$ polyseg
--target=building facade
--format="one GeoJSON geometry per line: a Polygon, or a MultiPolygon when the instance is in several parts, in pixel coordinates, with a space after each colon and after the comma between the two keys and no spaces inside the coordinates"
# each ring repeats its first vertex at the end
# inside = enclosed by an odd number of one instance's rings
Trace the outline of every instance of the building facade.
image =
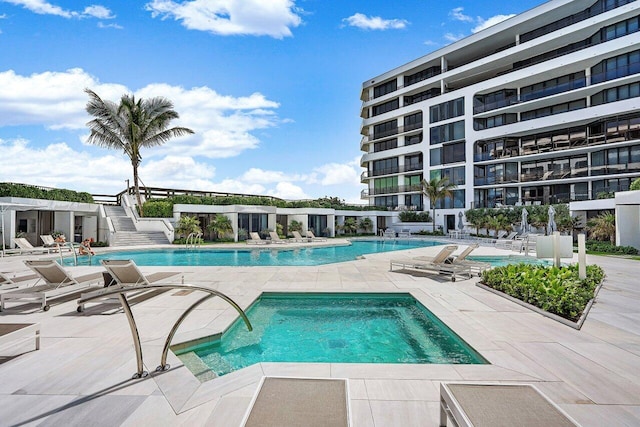
{"type": "Polygon", "coordinates": [[[618,0],[553,0],[364,82],[362,90],[361,166],[365,168],[360,180],[367,186],[361,195],[369,204],[392,210],[403,209],[428,210],[429,202],[421,193],[420,180],[445,177],[458,186],[451,197],[439,202],[435,221],[445,229],[455,228],[458,214],[468,208],[557,203],[602,198],[627,188],[640,173],[640,1],[618,0]]]}

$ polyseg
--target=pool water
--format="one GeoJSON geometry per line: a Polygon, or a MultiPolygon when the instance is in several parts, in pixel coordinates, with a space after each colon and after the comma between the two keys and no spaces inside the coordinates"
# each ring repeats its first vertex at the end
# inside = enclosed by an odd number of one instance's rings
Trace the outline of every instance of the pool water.
{"type": "Polygon", "coordinates": [[[383,363],[450,364],[488,364],[484,358],[409,294],[298,293],[264,293],[246,312],[254,328],[252,332],[248,331],[243,321],[239,318],[218,340],[180,350],[176,353],[188,367],[195,356],[203,363],[218,376],[261,362],[383,363]]]}
{"type": "MultiPolygon", "coordinates": [[[[132,259],[137,265],[148,266],[312,266],[354,260],[363,255],[375,253],[442,245],[441,241],[415,240],[375,240],[353,241],[351,245],[333,246],[312,246],[288,248],[281,245],[274,249],[273,245],[241,249],[215,249],[199,248],[193,249],[175,248],[109,252],[91,257],[91,265],[100,265],[100,259],[132,259]]],[[[73,259],[65,259],[65,265],[73,265],[73,259]]]]}

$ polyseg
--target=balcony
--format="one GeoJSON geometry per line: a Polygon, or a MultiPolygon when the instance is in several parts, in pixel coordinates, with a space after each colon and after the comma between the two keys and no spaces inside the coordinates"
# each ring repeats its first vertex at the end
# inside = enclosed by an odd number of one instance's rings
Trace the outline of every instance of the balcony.
{"type": "Polygon", "coordinates": [[[361,196],[360,194],[361,199],[368,199],[369,197],[369,193],[368,189],[363,189],[361,192],[361,196]]]}
{"type": "Polygon", "coordinates": [[[361,148],[364,143],[369,143],[374,141],[392,136],[401,134],[415,130],[423,129],[423,123],[421,122],[405,126],[401,126],[382,132],[366,135],[362,138],[361,143],[361,148]]]}
{"type": "Polygon", "coordinates": [[[366,170],[361,173],[360,180],[361,183],[365,183],[369,178],[368,170],[366,170]]]}
{"type": "MultiPolygon", "coordinates": [[[[412,164],[392,167],[390,168],[381,169],[372,171],[370,175],[367,173],[367,178],[385,175],[389,175],[408,172],[417,171],[423,171],[423,162],[420,163],[412,164]]],[[[363,177],[361,174],[361,179],[363,177]]]]}
{"type": "Polygon", "coordinates": [[[518,183],[518,177],[510,175],[508,176],[499,176],[477,177],[474,178],[474,185],[476,186],[491,185],[495,184],[518,183]]]}
{"type": "Polygon", "coordinates": [[[361,194],[361,198],[366,198],[370,196],[381,195],[396,194],[401,193],[418,192],[422,191],[422,185],[402,185],[400,186],[393,186],[389,187],[368,189],[362,190],[361,194]]]}

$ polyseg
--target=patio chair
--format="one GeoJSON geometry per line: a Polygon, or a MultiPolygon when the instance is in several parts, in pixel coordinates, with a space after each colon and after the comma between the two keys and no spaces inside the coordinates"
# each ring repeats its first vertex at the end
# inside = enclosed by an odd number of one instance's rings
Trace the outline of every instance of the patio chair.
{"type": "Polygon", "coordinates": [[[0,272],[0,293],[4,292],[8,290],[15,289],[22,286],[30,283],[31,279],[37,279],[38,275],[30,275],[10,278],[7,274],[0,272]]]}
{"type": "Polygon", "coordinates": [[[396,232],[392,229],[389,228],[384,230],[383,235],[384,238],[396,238],[396,232]]]}
{"type": "MultiPolygon", "coordinates": [[[[100,261],[108,274],[104,275],[104,287],[93,291],[81,294],[80,299],[90,298],[114,289],[113,286],[124,288],[134,288],[137,286],[149,285],[170,276],[173,276],[177,273],[169,273],[160,275],[158,279],[153,280],[146,277],[139,269],[133,260],[112,260],[106,259],[100,261]]],[[[106,297],[101,302],[109,302],[118,304],[121,302],[115,297],[106,297]]],[[[86,304],[78,304],[77,312],[83,312],[86,304]]],[[[142,289],[141,292],[149,292],[142,289]]],[[[140,295],[137,293],[131,296],[140,295]]]]}
{"type": "Polygon", "coordinates": [[[285,244],[288,242],[280,237],[275,231],[271,231],[270,233],[269,231],[270,238],[272,243],[281,244],[285,244]]]}
{"type": "Polygon", "coordinates": [[[327,241],[327,239],[323,237],[316,237],[313,232],[312,230],[307,230],[307,231],[306,235],[308,239],[313,242],[322,241],[327,241]]]}
{"type": "Polygon", "coordinates": [[[481,384],[441,383],[440,392],[440,427],[446,427],[450,418],[454,425],[462,427],[481,426],[504,427],[508,426],[531,427],[545,426],[564,427],[575,427],[579,425],[560,408],[534,386],[529,384],[481,384]]]}
{"type": "Polygon", "coordinates": [[[54,260],[26,260],[25,264],[36,273],[45,284],[39,285],[37,283],[33,286],[0,294],[0,311],[4,311],[6,302],[11,301],[31,301],[40,303],[42,311],[48,311],[50,307],[48,303],[50,299],[63,297],[89,287],[93,284],[97,284],[98,275],[94,274],[77,279],[73,277],[54,260]]]}
{"type": "Polygon", "coordinates": [[[492,267],[490,263],[476,261],[467,259],[467,256],[480,246],[476,243],[468,246],[459,254],[451,258],[451,263],[455,265],[456,264],[467,265],[470,269],[472,273],[477,273],[480,277],[483,271],[489,270],[492,267]]]}
{"type": "Polygon", "coordinates": [[[42,240],[45,247],[55,247],[56,245],[55,239],[54,239],[52,235],[40,235],[41,240],[42,240]]]}
{"type": "Polygon", "coordinates": [[[250,233],[249,234],[249,239],[246,240],[246,244],[257,244],[255,245],[262,244],[268,244],[271,242],[262,239],[258,233],[256,232],[252,232],[250,233]]]}
{"type": "Polygon", "coordinates": [[[498,238],[495,243],[495,247],[497,248],[506,249],[510,249],[516,236],[519,233],[515,232],[510,232],[506,237],[502,238],[498,238]]]}
{"type": "Polygon", "coordinates": [[[20,253],[24,252],[29,253],[33,253],[38,252],[43,253],[47,253],[47,254],[51,252],[52,248],[48,248],[43,246],[35,247],[25,238],[15,238],[14,241],[20,250],[20,253]]]}
{"type": "Polygon", "coordinates": [[[450,274],[451,281],[455,281],[457,276],[462,276],[466,275],[470,279],[472,276],[470,266],[462,264],[453,264],[450,259],[452,254],[459,248],[455,245],[446,245],[441,249],[439,253],[432,257],[428,256],[415,257],[410,259],[400,260],[390,260],[390,271],[393,271],[393,267],[397,266],[404,270],[404,269],[424,271],[431,271],[442,274],[450,274]]]}
{"type": "Polygon", "coordinates": [[[293,238],[289,239],[290,241],[303,243],[304,242],[308,242],[311,240],[308,238],[304,237],[297,231],[292,231],[293,238]]]}
{"type": "Polygon", "coordinates": [[[397,233],[397,237],[400,238],[409,238],[411,237],[411,233],[409,229],[402,229],[401,231],[397,233]]]}

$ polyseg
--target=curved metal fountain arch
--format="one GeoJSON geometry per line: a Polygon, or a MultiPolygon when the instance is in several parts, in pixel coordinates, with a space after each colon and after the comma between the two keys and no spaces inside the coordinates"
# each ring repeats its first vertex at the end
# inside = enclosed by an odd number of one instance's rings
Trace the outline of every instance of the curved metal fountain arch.
{"type": "Polygon", "coordinates": [[[77,302],[79,308],[88,302],[117,294],[130,326],[137,360],[137,372],[133,375],[133,379],[146,377],[149,373],[144,371],[143,360],[140,338],[135,320],[129,303],[126,297],[126,293],[131,292],[140,292],[141,290],[162,289],[173,289],[196,290],[206,292],[207,294],[187,308],[184,313],[180,316],[171,329],[165,341],[160,364],[156,369],[157,372],[169,370],[170,366],[166,361],[171,342],[180,325],[187,316],[197,307],[205,301],[212,297],[217,296],[229,303],[239,314],[242,318],[249,331],[252,331],[252,326],[244,311],[228,296],[218,291],[200,286],[184,284],[150,284],[131,287],[116,287],[113,289],[108,289],[98,295],[85,298],[80,298],[77,302]]]}

